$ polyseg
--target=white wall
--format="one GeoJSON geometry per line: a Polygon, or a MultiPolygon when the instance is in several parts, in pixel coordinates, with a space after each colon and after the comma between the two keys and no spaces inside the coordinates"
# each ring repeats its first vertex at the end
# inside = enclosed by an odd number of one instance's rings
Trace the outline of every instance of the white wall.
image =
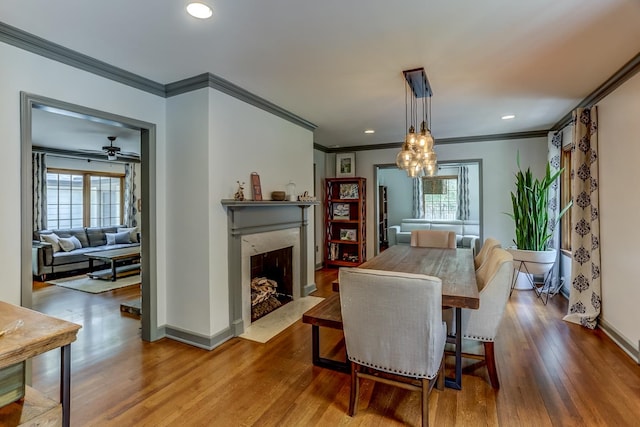
{"type": "Polygon", "coordinates": [[[640,339],[640,311],[637,307],[640,297],[640,281],[637,268],[639,251],[640,228],[636,226],[638,213],[640,209],[640,191],[635,174],[640,153],[639,137],[640,133],[640,74],[636,74],[633,78],[623,84],[598,104],[599,180],[602,310],[601,317],[635,347],[640,339]]]}
{"type": "MultiPolygon", "coordinates": [[[[169,148],[167,170],[168,181],[167,234],[169,263],[167,269],[168,325],[208,337],[224,332],[229,326],[227,212],[221,204],[221,199],[232,199],[237,187],[237,181],[245,182],[245,196],[251,199],[250,173],[259,173],[264,200],[269,199],[272,191],[283,190],[290,179],[295,183],[297,194],[306,191],[313,195],[313,133],[301,127],[213,89],[206,88],[167,99],[168,122],[167,127],[168,139],[176,142],[169,148]]],[[[309,210],[307,283],[314,283],[313,210],[309,210]]]]}
{"type": "MultiPolygon", "coordinates": [[[[27,92],[156,124],[158,157],[157,180],[158,188],[162,189],[165,183],[163,166],[165,145],[165,99],[33,54],[0,42],[0,112],[0,142],[3,154],[0,158],[0,175],[5,183],[0,206],[0,221],[3,225],[3,233],[0,239],[0,257],[2,261],[3,283],[0,287],[0,300],[20,305],[20,274],[21,266],[20,251],[16,251],[16,242],[20,242],[20,176],[21,153],[20,144],[20,91],[27,92]]],[[[164,272],[162,268],[166,263],[164,241],[159,239],[158,244],[158,281],[158,325],[163,324],[166,316],[165,307],[164,272]]],[[[160,231],[165,228],[164,211],[165,196],[161,191],[157,196],[157,206],[147,206],[156,212],[157,227],[160,231]]]]}
{"type": "MultiPolygon", "coordinates": [[[[518,151],[520,152],[521,166],[525,168],[530,165],[534,174],[540,176],[544,173],[547,154],[547,138],[536,138],[455,144],[436,145],[435,150],[440,161],[455,161],[473,159],[482,159],[483,187],[483,229],[484,237],[493,237],[499,240],[503,246],[511,246],[515,237],[513,220],[504,213],[511,211],[510,192],[514,190],[515,174],[517,170],[516,157],[518,151]]],[[[394,163],[398,150],[394,149],[358,151],[356,155],[356,175],[367,178],[367,194],[371,195],[374,188],[373,175],[374,165],[394,163]]],[[[367,215],[367,236],[371,236],[367,242],[367,259],[374,256],[375,217],[367,215]]],[[[372,196],[367,198],[367,212],[375,212],[372,196]]]]}
{"type": "Polygon", "coordinates": [[[313,155],[316,174],[315,181],[315,195],[320,204],[313,208],[315,220],[314,224],[315,232],[315,246],[314,250],[315,254],[315,263],[316,267],[322,266],[324,254],[323,248],[324,246],[324,213],[323,209],[324,191],[324,180],[326,176],[326,156],[324,152],[318,150],[314,150],[313,155]]]}
{"type": "MultiPolygon", "coordinates": [[[[167,139],[173,142],[167,146],[167,209],[167,259],[170,260],[166,268],[167,280],[167,325],[184,330],[210,335],[210,325],[211,309],[209,305],[210,258],[209,219],[210,200],[208,196],[210,183],[209,174],[209,128],[208,124],[209,108],[208,89],[200,90],[179,95],[167,99],[167,139]]],[[[225,240],[220,240],[218,245],[225,246],[225,240]]],[[[223,297],[227,298],[227,291],[223,290],[223,297]]]]}

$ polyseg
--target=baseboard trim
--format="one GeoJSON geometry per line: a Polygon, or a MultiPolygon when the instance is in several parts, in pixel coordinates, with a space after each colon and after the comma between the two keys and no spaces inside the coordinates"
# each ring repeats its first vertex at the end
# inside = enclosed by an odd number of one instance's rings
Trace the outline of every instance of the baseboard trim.
{"type": "Polygon", "coordinates": [[[628,340],[618,331],[614,327],[604,320],[600,318],[599,323],[600,329],[616,343],[620,348],[639,364],[640,364],[640,342],[639,344],[639,348],[635,348],[633,343],[628,340]]]}
{"type": "Polygon", "coordinates": [[[312,283],[305,285],[303,289],[304,295],[302,295],[303,297],[306,296],[310,295],[311,293],[316,291],[317,289],[315,282],[312,282],[312,283]]]}
{"type": "Polygon", "coordinates": [[[169,326],[165,326],[165,336],[168,338],[207,350],[211,350],[234,337],[230,327],[213,336],[208,336],[191,332],[174,327],[169,326]]]}

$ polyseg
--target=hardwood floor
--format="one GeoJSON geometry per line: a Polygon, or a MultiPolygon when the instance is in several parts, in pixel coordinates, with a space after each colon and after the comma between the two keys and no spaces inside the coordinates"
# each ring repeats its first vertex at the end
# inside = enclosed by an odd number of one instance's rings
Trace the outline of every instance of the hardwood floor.
{"type": "MultiPolygon", "coordinates": [[[[135,286],[95,296],[54,286],[35,284],[34,303],[37,310],[84,325],[76,342],[72,344],[72,406],[71,421],[73,426],[170,426],[387,426],[420,424],[420,402],[417,394],[381,384],[363,381],[358,414],[353,418],[348,417],[349,375],[312,366],[311,361],[311,326],[299,321],[266,344],[235,338],[210,352],[167,339],[148,344],[140,340],[139,319],[120,313],[119,302],[138,296],[139,291],[135,286]]],[[[501,384],[499,392],[491,388],[484,368],[464,374],[462,391],[433,391],[430,398],[430,423],[436,426],[636,426],[640,417],[640,367],[599,330],[590,331],[561,320],[567,308],[566,299],[556,295],[546,307],[529,291],[513,291],[496,345],[496,355],[501,384]]],[[[58,394],[59,352],[50,352],[35,359],[33,365],[33,386],[54,397],[58,394]]],[[[340,331],[322,331],[323,354],[338,356],[344,351],[340,331]]],[[[337,270],[322,270],[316,273],[317,295],[325,296],[331,293],[331,284],[337,270]]]]}

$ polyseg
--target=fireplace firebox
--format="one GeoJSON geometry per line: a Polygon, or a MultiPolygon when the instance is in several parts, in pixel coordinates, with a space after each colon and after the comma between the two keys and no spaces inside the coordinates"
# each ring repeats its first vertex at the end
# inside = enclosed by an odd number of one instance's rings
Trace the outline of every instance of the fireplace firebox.
{"type": "Polygon", "coordinates": [[[251,276],[251,320],[252,322],[268,314],[293,300],[293,267],[292,263],[293,249],[293,245],[285,248],[274,250],[251,256],[250,260],[251,276]]]}

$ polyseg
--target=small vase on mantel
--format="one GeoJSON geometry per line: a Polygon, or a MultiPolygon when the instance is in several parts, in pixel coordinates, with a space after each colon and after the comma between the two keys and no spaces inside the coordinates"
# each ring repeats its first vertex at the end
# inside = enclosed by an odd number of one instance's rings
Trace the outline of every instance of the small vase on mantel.
{"type": "Polygon", "coordinates": [[[296,199],[296,186],[295,184],[291,179],[288,184],[286,186],[286,200],[293,201],[297,200],[296,199]]]}

